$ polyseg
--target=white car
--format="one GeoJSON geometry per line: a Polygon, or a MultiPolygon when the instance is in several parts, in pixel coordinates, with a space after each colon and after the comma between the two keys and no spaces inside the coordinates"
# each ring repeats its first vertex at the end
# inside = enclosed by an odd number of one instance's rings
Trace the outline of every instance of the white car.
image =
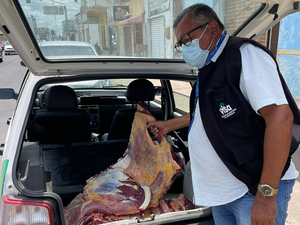
{"type": "Polygon", "coordinates": [[[42,41],[44,42],[40,42],[40,48],[42,52],[45,57],[58,56],[65,56],[63,57],[72,56],[93,56],[97,55],[97,54],[94,48],[89,43],[76,41],[42,41]]]}
{"type": "Polygon", "coordinates": [[[13,46],[11,45],[9,41],[8,41],[5,43],[4,50],[5,55],[16,54],[16,51],[15,51],[13,46]]]}
{"type": "MultiPolygon", "coordinates": [[[[17,103],[11,119],[5,143],[1,145],[3,153],[0,172],[0,191],[1,199],[0,224],[10,225],[25,224],[66,225],[68,220],[64,210],[77,195],[83,192],[87,179],[109,168],[121,158],[128,145],[137,100],[141,101],[157,119],[170,119],[189,113],[189,96],[197,77],[196,70],[187,65],[173,47],[176,41],[172,27],[173,20],[184,8],[197,1],[157,1],[158,6],[154,6],[150,0],[108,1],[104,0],[92,1],[42,1],[6,0],[0,2],[0,25],[7,38],[13,45],[29,71],[25,76],[19,93],[8,87],[0,89],[0,99],[16,99],[17,103]],[[142,81],[148,80],[151,84],[134,92],[134,100],[129,97],[130,83],[135,80],[142,81]],[[88,42],[87,46],[99,43],[102,52],[100,57],[91,50],[86,55],[81,47],[83,42],[88,42]],[[72,49],[72,54],[65,54],[64,46],[77,41],[82,41],[72,49]],[[146,95],[150,92],[154,94],[152,99],[146,95]]],[[[271,48],[277,55],[280,68],[296,99],[300,96],[296,85],[294,72],[299,70],[299,45],[294,44],[300,34],[288,33],[287,29],[299,32],[298,21],[300,7],[299,2],[292,0],[250,0],[230,1],[214,1],[212,5],[225,25],[228,34],[255,39],[271,48]],[[274,36],[279,36],[277,45],[273,40],[274,36]],[[280,29],[275,29],[280,20],[280,29]]],[[[144,212],[133,218],[128,217],[120,218],[104,215],[97,211],[89,212],[96,218],[105,217],[107,224],[134,224],[138,222],[148,224],[193,224],[206,225],[213,224],[211,207],[195,205],[195,208],[177,212],[151,214],[144,212]],[[108,222],[112,218],[119,221],[108,222]]],[[[193,196],[188,170],[189,164],[189,156],[187,146],[187,128],[169,133],[166,137],[183,164],[182,169],[164,198],[174,198],[182,194],[192,202],[193,196]]]]}

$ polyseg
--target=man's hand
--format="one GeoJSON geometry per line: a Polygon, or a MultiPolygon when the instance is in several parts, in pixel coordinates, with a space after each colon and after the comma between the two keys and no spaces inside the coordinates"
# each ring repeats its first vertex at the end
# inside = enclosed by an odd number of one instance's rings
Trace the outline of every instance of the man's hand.
{"type": "Polygon", "coordinates": [[[154,136],[157,137],[159,136],[159,132],[161,129],[161,131],[163,135],[166,135],[169,131],[166,125],[166,121],[152,121],[154,122],[150,122],[146,125],[147,127],[154,136]]]}
{"type": "Polygon", "coordinates": [[[156,121],[150,122],[146,125],[150,130],[151,133],[156,137],[158,137],[159,133],[159,130],[161,130],[162,134],[165,135],[169,132],[186,127],[188,127],[190,123],[190,114],[188,113],[183,116],[172,119],[165,121],[156,121]]]}
{"type": "Polygon", "coordinates": [[[264,196],[259,192],[257,192],[254,201],[252,208],[251,219],[251,225],[276,225],[275,222],[276,212],[277,208],[276,199],[276,195],[270,197],[266,197],[264,196]]]}

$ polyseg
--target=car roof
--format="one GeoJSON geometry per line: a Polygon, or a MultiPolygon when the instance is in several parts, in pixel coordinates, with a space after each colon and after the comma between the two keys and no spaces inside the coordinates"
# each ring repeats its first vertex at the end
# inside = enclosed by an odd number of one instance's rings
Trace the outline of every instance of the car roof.
{"type": "Polygon", "coordinates": [[[91,45],[89,43],[76,41],[43,41],[38,44],[41,46],[82,46],[91,47],[91,45]]]}

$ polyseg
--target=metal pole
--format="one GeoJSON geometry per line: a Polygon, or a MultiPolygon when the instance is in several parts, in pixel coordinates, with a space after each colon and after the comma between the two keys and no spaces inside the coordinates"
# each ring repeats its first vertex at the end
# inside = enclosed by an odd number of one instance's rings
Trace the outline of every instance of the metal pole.
{"type": "Polygon", "coordinates": [[[67,12],[66,5],[64,5],[65,14],[66,26],[67,36],[69,42],[70,40],[70,35],[69,26],[67,12]]]}
{"type": "Polygon", "coordinates": [[[67,35],[66,35],[68,40],[70,40],[70,36],[69,25],[67,11],[66,6],[65,4],[54,0],[49,0],[55,3],[62,4],[64,8],[65,14],[66,28],[67,35]]]}

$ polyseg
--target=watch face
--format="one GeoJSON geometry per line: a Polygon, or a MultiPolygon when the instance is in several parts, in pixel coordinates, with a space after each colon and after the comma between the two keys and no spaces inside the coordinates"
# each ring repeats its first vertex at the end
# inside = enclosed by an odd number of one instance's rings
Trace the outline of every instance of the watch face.
{"type": "Polygon", "coordinates": [[[266,186],[262,186],[261,189],[261,193],[266,196],[267,196],[271,195],[272,191],[272,189],[270,187],[266,186]]]}

